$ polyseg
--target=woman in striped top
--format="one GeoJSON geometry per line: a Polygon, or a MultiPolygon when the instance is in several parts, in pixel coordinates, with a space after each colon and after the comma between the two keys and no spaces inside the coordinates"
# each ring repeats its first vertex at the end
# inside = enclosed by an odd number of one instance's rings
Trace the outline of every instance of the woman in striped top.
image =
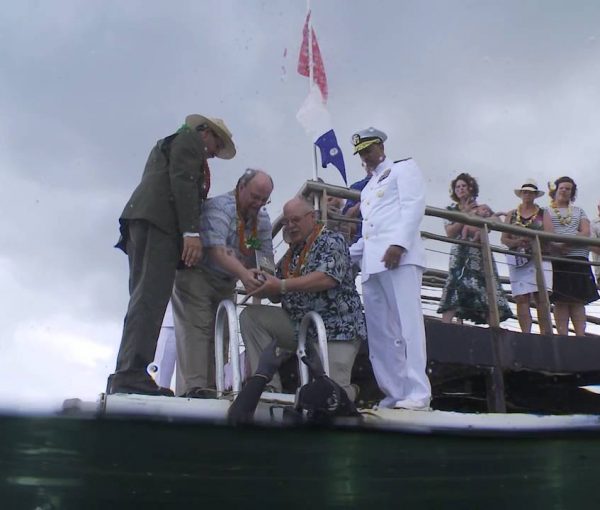
{"type": "MultiPolygon", "coordinates": [[[[553,261],[553,285],[550,299],[554,304],[554,315],[558,333],[562,335],[568,335],[568,324],[571,319],[576,336],[584,336],[586,324],[585,305],[599,298],[590,266],[577,262],[588,260],[589,248],[581,245],[572,245],[568,243],[551,243],[556,255],[573,260],[567,262],[553,261]]],[[[575,182],[570,177],[564,176],[556,180],[550,190],[551,203],[548,210],[549,214],[545,220],[545,229],[558,234],[585,237],[590,237],[590,223],[584,211],[580,208],[572,205],[576,197],[577,187],[575,182]]]]}

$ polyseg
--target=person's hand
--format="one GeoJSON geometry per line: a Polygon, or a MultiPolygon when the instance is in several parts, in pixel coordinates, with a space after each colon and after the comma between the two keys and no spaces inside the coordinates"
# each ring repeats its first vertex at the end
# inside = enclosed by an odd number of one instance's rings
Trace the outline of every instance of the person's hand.
{"type": "Polygon", "coordinates": [[[402,255],[404,254],[406,250],[403,247],[395,245],[390,245],[387,249],[381,261],[384,262],[386,269],[395,269],[399,266],[402,255]]]}
{"type": "Polygon", "coordinates": [[[529,247],[528,237],[518,236],[516,236],[512,238],[513,243],[509,247],[514,250],[520,250],[529,247]]]}
{"type": "Polygon", "coordinates": [[[353,218],[357,217],[360,212],[360,201],[355,204],[347,209],[345,213],[345,217],[346,216],[353,218]]]}
{"type": "Polygon", "coordinates": [[[261,272],[261,283],[260,287],[248,293],[249,296],[254,296],[264,298],[271,296],[279,295],[281,290],[281,280],[265,272],[261,272]]]}
{"type": "Polygon", "coordinates": [[[472,197],[471,197],[467,199],[467,200],[462,211],[462,212],[467,213],[471,213],[473,209],[477,207],[478,205],[476,199],[472,197]]]}
{"type": "Polygon", "coordinates": [[[318,353],[314,342],[307,341],[305,348],[305,355],[301,357],[302,362],[304,362],[309,368],[314,379],[326,375],[323,366],[322,361],[318,353]]]}
{"type": "Polygon", "coordinates": [[[266,347],[260,355],[257,369],[254,375],[259,375],[271,380],[275,373],[284,361],[289,358],[292,352],[281,348],[277,346],[277,340],[275,339],[266,347]]]}
{"type": "Polygon", "coordinates": [[[550,244],[551,250],[555,255],[556,253],[559,257],[560,256],[568,252],[569,248],[568,244],[567,243],[559,242],[551,242],[550,244]]]}
{"type": "Polygon", "coordinates": [[[517,247],[526,249],[530,247],[531,243],[531,238],[526,237],[522,237],[519,239],[519,243],[517,247]]]}
{"type": "Polygon", "coordinates": [[[240,279],[249,296],[252,296],[254,292],[258,290],[263,284],[263,281],[259,277],[260,272],[255,269],[246,270],[246,271],[240,279]]]}
{"type": "Polygon", "coordinates": [[[183,248],[182,252],[181,259],[187,267],[192,267],[198,263],[202,255],[202,245],[201,241],[199,237],[187,236],[183,236],[183,248]]]}

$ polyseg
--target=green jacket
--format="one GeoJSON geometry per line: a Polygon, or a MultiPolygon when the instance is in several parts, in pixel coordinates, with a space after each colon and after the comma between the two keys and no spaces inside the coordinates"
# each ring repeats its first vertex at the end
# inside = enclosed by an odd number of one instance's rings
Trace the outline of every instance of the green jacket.
{"type": "Polygon", "coordinates": [[[122,225],[128,220],[140,219],[147,220],[168,234],[191,232],[199,232],[200,205],[202,200],[202,187],[204,179],[203,167],[205,160],[205,148],[197,130],[185,129],[157,142],[150,154],[140,183],[127,203],[120,217],[120,221],[122,225]]]}

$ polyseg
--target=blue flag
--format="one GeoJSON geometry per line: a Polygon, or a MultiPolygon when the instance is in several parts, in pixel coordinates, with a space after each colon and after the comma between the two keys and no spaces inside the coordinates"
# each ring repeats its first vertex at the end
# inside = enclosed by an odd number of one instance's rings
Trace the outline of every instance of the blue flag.
{"type": "Polygon", "coordinates": [[[334,165],[340,173],[346,185],[347,185],[347,180],[343,155],[338,143],[334,130],[330,128],[330,130],[321,135],[315,142],[315,145],[320,149],[321,157],[321,164],[323,168],[326,168],[328,164],[334,165]]]}
{"type": "Polygon", "coordinates": [[[316,87],[312,87],[307,97],[297,113],[297,118],[311,138],[314,144],[320,148],[322,167],[326,168],[328,164],[332,164],[337,168],[347,186],[345,166],[341,149],[338,144],[333,128],[330,115],[325,106],[320,90],[316,87]]]}

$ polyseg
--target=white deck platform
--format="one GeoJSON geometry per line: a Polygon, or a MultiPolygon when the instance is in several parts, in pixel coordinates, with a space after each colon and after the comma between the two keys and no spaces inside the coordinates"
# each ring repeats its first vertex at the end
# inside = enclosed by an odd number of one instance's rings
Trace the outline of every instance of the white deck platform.
{"type": "MultiPolygon", "coordinates": [[[[418,411],[387,409],[366,409],[362,411],[365,427],[426,433],[441,432],[519,433],[536,432],[565,432],[573,430],[600,430],[600,415],[541,415],[512,413],[506,414],[484,413],[465,413],[441,411],[418,411]]],[[[134,415],[165,418],[181,418],[224,421],[231,402],[229,398],[217,399],[193,399],[177,397],[164,397],[122,394],[101,395],[100,401],[96,403],[76,401],[67,401],[70,411],[77,410],[88,413],[92,410],[101,415],[134,415]]],[[[256,416],[258,422],[280,422],[281,412],[271,412],[272,409],[293,404],[294,395],[265,393],[258,406],[256,416]]]]}

